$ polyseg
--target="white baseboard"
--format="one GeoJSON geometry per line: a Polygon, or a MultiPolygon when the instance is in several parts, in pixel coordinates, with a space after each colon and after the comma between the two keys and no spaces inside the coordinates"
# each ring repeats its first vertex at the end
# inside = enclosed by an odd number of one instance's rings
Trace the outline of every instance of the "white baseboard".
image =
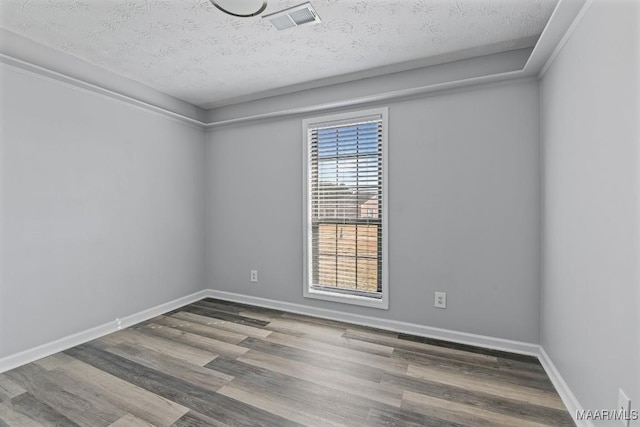
{"type": "Polygon", "coordinates": [[[209,289],[206,296],[213,298],[291,312],[305,315],[350,323],[387,330],[464,344],[528,355],[539,356],[539,346],[535,344],[498,338],[426,326],[412,323],[397,321],[347,313],[339,311],[268,299],[209,289]]]}
{"type": "Polygon", "coordinates": [[[126,328],[175,309],[199,300],[208,296],[208,292],[203,290],[159,305],[125,317],[120,319],[120,325],[118,325],[116,320],[67,336],[49,343],[44,344],[12,355],[0,358],[0,373],[37,360],[98,338],[114,332],[122,328],[126,328]]]}
{"type": "Polygon", "coordinates": [[[591,420],[576,420],[576,413],[583,408],[545,351],[540,345],[462,332],[397,321],[352,314],[326,309],[233,293],[208,289],[206,293],[208,297],[247,304],[317,317],[410,334],[487,348],[534,356],[538,358],[561,398],[569,413],[578,427],[595,427],[591,420]]]}
{"type": "Polygon", "coordinates": [[[0,359],[0,373],[112,333],[122,328],[126,328],[207,297],[252,305],[333,320],[345,322],[387,330],[487,348],[534,356],[538,358],[561,398],[568,411],[576,423],[578,427],[595,427],[590,420],[575,421],[576,413],[583,408],[543,348],[536,344],[510,340],[432,327],[416,324],[347,313],[339,311],[268,299],[221,291],[206,289],[122,318],[119,326],[115,320],[28,350],[0,359]]]}
{"type": "Polygon", "coordinates": [[[543,367],[571,416],[578,427],[594,427],[592,420],[576,420],[577,412],[583,410],[582,406],[571,390],[558,370],[542,346],[539,346],[539,353],[538,357],[543,367]]]}

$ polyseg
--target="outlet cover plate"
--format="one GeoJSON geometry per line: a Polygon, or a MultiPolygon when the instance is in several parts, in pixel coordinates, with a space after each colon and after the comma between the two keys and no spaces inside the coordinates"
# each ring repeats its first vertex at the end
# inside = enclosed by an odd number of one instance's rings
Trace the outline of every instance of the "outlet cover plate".
{"type": "Polygon", "coordinates": [[[435,295],[434,306],[437,308],[441,308],[445,309],[446,307],[446,293],[444,292],[437,292],[436,290],[435,295]]]}

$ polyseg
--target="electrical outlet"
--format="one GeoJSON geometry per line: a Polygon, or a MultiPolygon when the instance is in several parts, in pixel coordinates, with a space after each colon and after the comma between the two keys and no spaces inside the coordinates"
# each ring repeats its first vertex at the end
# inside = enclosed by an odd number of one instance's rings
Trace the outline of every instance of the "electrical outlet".
{"type": "Polygon", "coordinates": [[[444,292],[439,292],[435,291],[435,297],[434,306],[438,308],[446,308],[446,293],[444,292]]]}
{"type": "Polygon", "coordinates": [[[256,270],[251,270],[250,275],[250,281],[253,283],[257,283],[258,281],[258,271],[256,270]]]}
{"type": "Polygon", "coordinates": [[[617,408],[618,411],[622,411],[621,421],[624,426],[629,427],[630,423],[631,409],[631,402],[622,389],[619,389],[618,403],[617,408]]]}

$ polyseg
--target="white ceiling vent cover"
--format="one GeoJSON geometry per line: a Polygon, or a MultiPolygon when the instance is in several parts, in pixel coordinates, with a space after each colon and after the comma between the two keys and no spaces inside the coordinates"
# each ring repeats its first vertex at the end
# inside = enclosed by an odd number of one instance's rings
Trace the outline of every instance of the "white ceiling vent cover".
{"type": "Polygon", "coordinates": [[[308,24],[313,24],[321,22],[321,19],[309,1],[306,3],[267,15],[261,17],[270,21],[278,30],[282,30],[308,24]]]}

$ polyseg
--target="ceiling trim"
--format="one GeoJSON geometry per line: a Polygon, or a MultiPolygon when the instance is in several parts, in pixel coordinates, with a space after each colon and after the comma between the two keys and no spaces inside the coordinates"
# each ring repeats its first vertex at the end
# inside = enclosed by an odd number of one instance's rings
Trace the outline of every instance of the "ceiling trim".
{"type": "Polygon", "coordinates": [[[51,48],[4,29],[0,29],[0,53],[22,64],[30,64],[35,66],[34,72],[53,73],[54,78],[60,75],[116,93],[197,121],[203,121],[206,116],[206,110],[157,90],[141,83],[112,72],[74,56],[51,48]]]}
{"type": "Polygon", "coordinates": [[[258,100],[317,88],[330,86],[400,72],[416,70],[466,59],[481,57],[513,50],[530,49],[536,44],[537,36],[524,38],[519,40],[497,43],[479,48],[473,48],[442,54],[420,59],[387,65],[354,72],[271,89],[255,93],[228,98],[203,105],[210,110],[258,100]]]}
{"type": "Polygon", "coordinates": [[[205,125],[206,129],[210,129],[256,121],[267,120],[310,114],[330,112],[353,107],[367,107],[390,101],[400,101],[415,98],[423,98],[427,96],[433,96],[473,87],[520,82],[529,82],[539,80],[536,76],[525,76],[521,70],[507,72],[483,76],[415,88],[400,90],[324,104],[317,104],[306,107],[302,107],[224,120],[212,121],[205,125]]]}
{"type": "Polygon", "coordinates": [[[206,129],[258,120],[272,119],[371,104],[412,97],[418,97],[453,89],[520,78],[541,77],[576,27],[592,0],[559,0],[556,8],[533,49],[528,49],[526,59],[518,65],[500,69],[499,66],[484,68],[484,72],[475,75],[451,73],[449,80],[436,80],[423,77],[445,67],[454,67],[461,69],[470,64],[485,61],[490,57],[515,56],[525,50],[498,53],[453,62],[437,63],[428,66],[406,71],[395,72],[379,75],[373,69],[369,77],[343,82],[336,80],[331,84],[250,101],[245,103],[205,110],[138,83],[89,64],[79,59],[53,50],[5,30],[0,30],[0,66],[27,73],[87,92],[91,92],[193,125],[206,129]],[[344,97],[344,84],[358,88],[352,96],[344,97]],[[388,83],[409,77],[410,86],[388,83]],[[317,96],[321,92],[333,92],[331,96],[317,96]],[[110,77],[107,84],[101,84],[105,77],[110,77]],[[80,62],[80,72],[75,72],[80,62]],[[26,45],[30,49],[19,49],[26,45]]]}
{"type": "Polygon", "coordinates": [[[476,77],[489,76],[502,73],[522,70],[531,53],[531,49],[521,49],[513,51],[499,53],[456,61],[413,70],[399,72],[322,87],[310,89],[215,109],[210,111],[207,122],[217,122],[244,117],[260,115],[285,110],[322,104],[344,101],[348,103],[352,100],[370,96],[381,95],[397,91],[414,89],[420,91],[429,86],[465,80],[476,77]]]}
{"type": "Polygon", "coordinates": [[[424,96],[435,92],[517,78],[539,77],[540,70],[548,61],[576,19],[585,10],[585,0],[559,0],[551,16],[533,49],[529,49],[526,59],[518,65],[506,66],[501,70],[495,69],[478,72],[473,76],[471,71],[464,75],[464,71],[478,68],[477,62],[491,57],[503,59],[510,55],[515,56],[514,51],[466,59],[459,61],[432,65],[427,67],[310,89],[209,110],[207,128],[229,125],[235,125],[249,121],[270,119],[309,113],[313,113],[416,96],[424,96]],[[439,69],[448,69],[444,74],[458,76],[448,80],[438,80],[427,75],[439,69]],[[357,95],[348,95],[354,93],[357,86],[363,87],[357,95]],[[411,79],[407,76],[414,76],[412,84],[406,83],[411,79]],[[393,81],[394,75],[399,77],[393,81]]]}
{"type": "Polygon", "coordinates": [[[560,52],[571,38],[576,29],[579,25],[586,13],[593,3],[593,0],[587,0],[580,9],[570,26],[556,45],[553,51],[549,56],[539,72],[538,77],[542,78],[556,58],[560,52]]]}
{"type": "Polygon", "coordinates": [[[205,122],[197,120],[182,114],[174,112],[165,108],[154,105],[128,95],[108,89],[104,87],[62,74],[52,70],[0,53],[0,67],[10,69],[22,73],[29,74],[37,78],[42,78],[57,84],[87,93],[91,93],[140,108],[194,125],[201,127],[207,126],[205,122]]]}
{"type": "Polygon", "coordinates": [[[519,51],[505,52],[484,57],[472,58],[411,71],[407,71],[319,88],[311,89],[294,93],[212,110],[208,119],[207,128],[237,124],[249,121],[271,119],[302,114],[322,112],[344,108],[408,98],[425,96],[431,93],[518,78],[535,76],[524,74],[523,67],[532,50],[524,49],[519,51]]]}
{"type": "MultiPolygon", "coordinates": [[[[315,113],[388,101],[417,97],[474,86],[526,77],[523,73],[523,68],[520,68],[442,82],[394,90],[361,96],[350,97],[346,99],[329,102],[314,103],[310,105],[284,109],[280,109],[266,113],[260,113],[227,119],[214,119],[215,109],[209,110],[209,118],[203,121],[142,101],[134,97],[91,83],[0,53],[0,67],[31,75],[37,78],[48,80],[85,93],[90,93],[123,103],[206,129],[260,120],[272,119],[311,113],[315,113]]],[[[481,57],[458,61],[454,63],[457,69],[467,68],[470,61],[485,59],[481,57]]],[[[395,74],[401,75],[419,71],[431,71],[435,65],[421,70],[414,70],[395,74]]],[[[377,80],[386,76],[379,76],[371,79],[373,86],[377,85],[377,80]]],[[[452,64],[441,64],[440,67],[448,67],[452,64]]]]}
{"type": "Polygon", "coordinates": [[[530,57],[525,66],[526,70],[538,73],[556,53],[555,51],[569,31],[570,33],[577,17],[584,11],[585,2],[591,0],[574,0],[570,1],[560,1],[556,6],[537,42],[530,57]]]}

